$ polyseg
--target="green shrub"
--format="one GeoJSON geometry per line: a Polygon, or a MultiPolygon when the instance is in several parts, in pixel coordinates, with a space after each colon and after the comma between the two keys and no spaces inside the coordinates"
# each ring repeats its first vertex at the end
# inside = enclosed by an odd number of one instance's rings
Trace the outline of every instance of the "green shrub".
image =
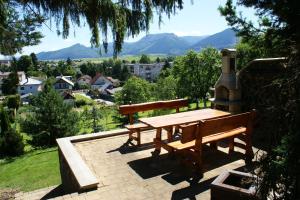
{"type": "Polygon", "coordinates": [[[18,95],[10,95],[6,97],[6,104],[8,108],[14,109],[18,109],[20,106],[21,98],[20,100],[20,95],[16,94],[18,95]]]}
{"type": "Polygon", "coordinates": [[[84,106],[88,104],[87,103],[84,99],[80,99],[75,101],[75,106],[78,107],[84,106]]]}
{"type": "Polygon", "coordinates": [[[22,136],[15,130],[11,127],[7,111],[2,108],[1,107],[1,112],[0,117],[1,123],[0,142],[0,157],[21,155],[24,151],[24,145],[22,136]]]}
{"type": "Polygon", "coordinates": [[[8,128],[10,129],[6,131],[0,137],[0,157],[9,156],[18,156],[24,153],[24,147],[23,138],[17,131],[12,128],[8,128]]]}

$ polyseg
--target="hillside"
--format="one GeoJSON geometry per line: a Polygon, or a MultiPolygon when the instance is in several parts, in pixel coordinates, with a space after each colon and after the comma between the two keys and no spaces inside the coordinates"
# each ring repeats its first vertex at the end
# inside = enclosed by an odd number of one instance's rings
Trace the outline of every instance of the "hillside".
{"type": "MultiPolygon", "coordinates": [[[[191,49],[196,50],[200,50],[205,47],[210,46],[214,47],[218,49],[233,47],[237,43],[237,38],[234,33],[231,29],[227,29],[223,31],[209,36],[184,36],[180,37],[172,33],[150,34],[146,36],[135,42],[124,42],[122,51],[119,55],[129,55],[152,54],[179,55],[184,54],[187,50],[191,49]]],[[[90,58],[109,57],[113,55],[113,44],[109,42],[108,47],[108,52],[105,54],[103,49],[101,49],[102,55],[99,54],[99,49],[91,48],[80,44],[76,44],[72,46],[62,49],[56,51],[42,52],[37,54],[38,59],[41,60],[68,59],[67,58],[75,59],[86,58],[90,58]]]]}
{"type": "Polygon", "coordinates": [[[212,35],[205,38],[201,40],[197,43],[192,46],[191,49],[197,50],[201,50],[203,48],[210,46],[214,47],[218,49],[227,48],[233,47],[237,42],[237,38],[234,31],[231,29],[227,29],[223,31],[212,35]]]}

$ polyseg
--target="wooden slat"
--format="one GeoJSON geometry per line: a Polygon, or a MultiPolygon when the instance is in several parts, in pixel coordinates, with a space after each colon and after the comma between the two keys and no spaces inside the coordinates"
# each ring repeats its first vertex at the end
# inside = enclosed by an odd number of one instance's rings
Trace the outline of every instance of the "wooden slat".
{"type": "Polygon", "coordinates": [[[175,99],[177,100],[162,101],[150,102],[137,104],[127,105],[123,105],[119,106],[119,112],[124,115],[131,114],[144,111],[159,109],[168,109],[184,107],[188,106],[188,100],[186,99],[175,99]]]}
{"type": "Polygon", "coordinates": [[[135,124],[129,124],[124,127],[130,130],[139,129],[147,128],[150,127],[146,124],[142,123],[139,123],[135,124]]]}
{"type": "Polygon", "coordinates": [[[204,137],[208,135],[210,135],[222,132],[228,131],[241,127],[247,127],[250,117],[251,117],[250,112],[248,112],[244,113],[235,115],[227,116],[222,118],[216,119],[211,119],[205,120],[200,123],[200,128],[199,132],[200,132],[202,137],[204,137]]]}
{"type": "Polygon", "coordinates": [[[222,132],[215,134],[207,136],[202,138],[202,144],[213,142],[219,141],[219,140],[232,137],[246,132],[246,128],[245,127],[241,127],[230,131],[222,132]]]}

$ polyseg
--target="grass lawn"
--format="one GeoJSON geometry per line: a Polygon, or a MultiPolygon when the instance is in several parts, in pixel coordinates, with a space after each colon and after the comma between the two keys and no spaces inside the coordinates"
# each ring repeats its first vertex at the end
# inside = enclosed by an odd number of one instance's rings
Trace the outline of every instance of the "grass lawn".
{"type": "Polygon", "coordinates": [[[57,148],[50,148],[48,149],[40,150],[36,150],[25,154],[25,155],[15,158],[4,160],[0,160],[0,188],[11,188],[18,189],[22,191],[30,191],[41,188],[56,185],[61,183],[60,176],[58,155],[57,148]]]}

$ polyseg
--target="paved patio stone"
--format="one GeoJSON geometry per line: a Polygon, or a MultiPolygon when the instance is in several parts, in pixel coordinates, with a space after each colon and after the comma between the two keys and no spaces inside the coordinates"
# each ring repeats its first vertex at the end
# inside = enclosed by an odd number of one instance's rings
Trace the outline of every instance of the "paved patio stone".
{"type": "MultiPolygon", "coordinates": [[[[230,155],[227,154],[228,148],[223,147],[218,147],[218,151],[208,147],[204,148],[203,158],[204,168],[204,176],[199,182],[195,183],[192,182],[193,174],[191,168],[181,164],[178,160],[167,155],[164,149],[158,159],[154,159],[150,156],[153,149],[153,144],[149,143],[156,136],[154,131],[142,132],[142,143],[141,147],[137,148],[126,143],[129,136],[125,135],[74,143],[75,147],[89,167],[101,183],[97,190],[79,194],[77,193],[62,195],[58,192],[54,199],[85,199],[89,200],[114,199],[122,200],[129,199],[200,199],[210,199],[210,184],[223,170],[237,169],[243,172],[245,165],[243,158],[242,149],[235,147],[236,152],[230,155]]],[[[19,193],[16,199],[40,199],[42,198],[47,199],[47,194],[54,190],[53,187],[27,193],[19,193]]],[[[165,139],[167,134],[163,134],[165,139]]]]}

